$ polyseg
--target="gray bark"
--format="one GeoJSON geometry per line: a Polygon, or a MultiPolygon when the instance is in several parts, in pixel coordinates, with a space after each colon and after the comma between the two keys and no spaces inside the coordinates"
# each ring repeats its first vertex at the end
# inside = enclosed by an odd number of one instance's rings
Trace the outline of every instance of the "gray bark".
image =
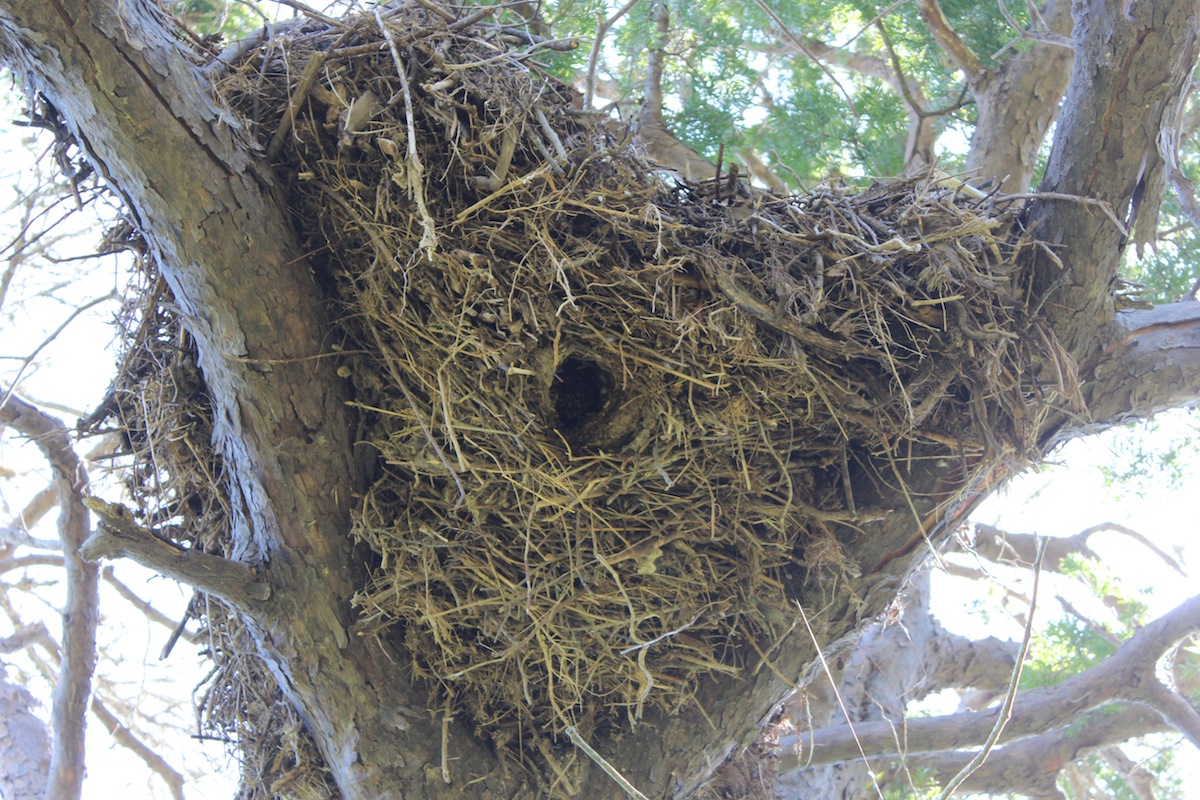
{"type": "MultiPolygon", "coordinates": [[[[201,365],[214,400],[217,444],[233,474],[239,559],[259,566],[269,558],[273,602],[247,618],[284,693],[306,721],[346,797],[435,796],[451,788],[426,784],[422,765],[440,762],[441,726],[430,719],[421,702],[409,704],[405,659],[379,652],[374,643],[348,636],[353,565],[349,562],[348,506],[356,481],[341,386],[329,359],[321,359],[325,314],[270,171],[235,121],[213,101],[204,77],[157,5],[139,0],[118,3],[18,0],[0,6],[0,42],[12,69],[55,102],[102,175],[117,189],[152,243],[154,253],[198,344],[201,365]]],[[[497,765],[460,724],[450,728],[463,774],[489,774],[497,765]]]]}
{"type": "Polygon", "coordinates": [[[44,796],[49,772],[51,747],[49,734],[45,725],[32,711],[35,701],[27,690],[8,681],[4,671],[0,668],[0,796],[8,800],[39,800],[44,796]]]}
{"type": "MultiPolygon", "coordinates": [[[[992,693],[1003,692],[1008,685],[1018,648],[1016,644],[991,637],[975,641],[951,633],[939,625],[930,611],[929,565],[915,575],[900,598],[904,611],[895,619],[886,618],[869,626],[855,642],[847,657],[834,660],[835,669],[836,692],[825,674],[818,674],[784,706],[786,715],[804,730],[848,729],[846,714],[855,730],[865,721],[888,725],[898,732],[904,728],[908,705],[945,688],[972,688],[992,693]]],[[[869,795],[872,785],[869,772],[857,758],[847,762],[810,766],[811,752],[801,745],[801,733],[779,736],[778,797],[787,798],[869,795]]],[[[886,750],[881,764],[878,751],[867,751],[868,762],[877,769],[887,765],[886,750]]]]}

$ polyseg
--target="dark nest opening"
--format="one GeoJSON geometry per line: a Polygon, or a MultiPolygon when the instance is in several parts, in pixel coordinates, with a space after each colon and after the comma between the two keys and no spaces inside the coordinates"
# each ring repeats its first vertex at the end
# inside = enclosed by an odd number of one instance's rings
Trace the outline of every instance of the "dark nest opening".
{"type": "MultiPolygon", "coordinates": [[[[1050,400],[1076,397],[1070,362],[1029,309],[1012,217],[944,175],[886,181],[861,192],[830,184],[798,197],[760,193],[724,176],[687,184],[646,161],[611,120],[579,112],[576,93],[537,66],[538,43],[522,31],[482,18],[467,24],[424,3],[399,3],[333,27],[315,20],[278,34],[231,65],[216,88],[276,161],[301,235],[338,314],[335,342],[378,467],[356,511],[353,535],[374,553],[374,567],[357,595],[357,634],[401,639],[428,688],[430,706],[467,717],[497,745],[551,758],[551,742],[569,725],[585,737],[637,722],[650,707],[670,712],[688,704],[704,675],[752,668],[783,634],[799,591],[852,573],[836,539],[887,512],[854,504],[854,476],[919,444],[955,459],[1024,459],[1050,400]]],[[[136,462],[129,481],[145,523],[192,546],[233,554],[220,460],[212,451],[204,385],[164,284],[152,276],[135,312],[113,406],[136,462]]],[[[202,702],[212,725],[250,738],[252,785],[297,784],[302,747],[273,767],[271,751],[297,727],[226,613],[205,613],[219,669],[202,702]]]]}

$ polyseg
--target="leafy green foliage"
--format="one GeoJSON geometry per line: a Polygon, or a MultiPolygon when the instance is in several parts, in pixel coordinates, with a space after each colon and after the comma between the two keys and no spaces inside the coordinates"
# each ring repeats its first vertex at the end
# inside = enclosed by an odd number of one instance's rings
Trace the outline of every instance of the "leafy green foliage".
{"type": "Polygon", "coordinates": [[[225,40],[230,41],[245,37],[263,24],[266,15],[262,11],[254,12],[260,4],[230,0],[181,0],[173,8],[176,14],[201,36],[219,36],[225,40]]]}
{"type": "MultiPolygon", "coordinates": [[[[1143,800],[1145,795],[1138,792],[1112,763],[1099,754],[1091,754],[1084,761],[1091,776],[1091,783],[1086,792],[1079,792],[1066,780],[1060,778],[1059,788],[1069,800],[1085,800],[1097,796],[1096,791],[1103,791],[1103,796],[1115,800],[1143,800]]],[[[1183,782],[1172,751],[1169,747],[1162,747],[1139,764],[1144,771],[1154,777],[1154,797],[1160,800],[1182,800],[1186,795],[1183,791],[1183,782]]]]}
{"type": "Polygon", "coordinates": [[[1021,689],[1025,690],[1056,685],[1066,679],[1100,663],[1118,649],[1115,645],[1086,623],[1075,620],[1060,620],[1050,624],[1034,638],[1028,661],[1021,674],[1021,689]]]}
{"type": "Polygon", "coordinates": [[[1104,619],[1086,620],[1068,617],[1052,622],[1035,635],[1029,658],[1022,672],[1021,687],[1027,689],[1054,685],[1101,663],[1118,649],[1120,643],[1147,621],[1148,607],[1142,600],[1130,594],[1105,563],[1093,558],[1071,555],[1064,559],[1059,571],[1083,586],[1103,607],[1104,619]]]}
{"type": "Polygon", "coordinates": [[[941,795],[941,787],[936,771],[928,768],[915,768],[913,769],[897,769],[892,775],[882,774],[877,777],[883,787],[882,800],[931,800],[941,795]]]}
{"type": "Polygon", "coordinates": [[[1109,465],[1098,466],[1106,484],[1118,499],[1129,496],[1144,497],[1160,484],[1179,484],[1195,473],[1200,461],[1200,417],[1194,409],[1142,422],[1135,422],[1109,432],[1107,441],[1115,456],[1109,465]]]}

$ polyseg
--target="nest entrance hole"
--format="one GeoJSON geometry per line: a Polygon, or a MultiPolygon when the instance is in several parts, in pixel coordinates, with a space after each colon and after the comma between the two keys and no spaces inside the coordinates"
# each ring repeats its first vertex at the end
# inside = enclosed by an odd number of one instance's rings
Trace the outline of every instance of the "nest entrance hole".
{"type": "Polygon", "coordinates": [[[552,388],[552,396],[558,429],[566,433],[579,431],[602,415],[607,408],[614,388],[614,380],[608,370],[595,361],[575,356],[569,356],[557,367],[552,388]]]}

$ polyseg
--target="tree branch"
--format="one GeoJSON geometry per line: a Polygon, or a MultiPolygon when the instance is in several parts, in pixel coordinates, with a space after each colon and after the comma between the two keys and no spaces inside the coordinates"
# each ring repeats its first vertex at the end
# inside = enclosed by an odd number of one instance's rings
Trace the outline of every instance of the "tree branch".
{"type": "Polygon", "coordinates": [[[57,652],[58,646],[43,623],[39,623],[22,627],[8,637],[0,638],[0,654],[9,654],[25,648],[35,644],[40,644],[52,651],[57,652]]]}
{"type": "MultiPolygon", "coordinates": [[[[1036,557],[1039,537],[1033,534],[1013,533],[979,522],[975,527],[975,540],[970,549],[974,554],[998,564],[1007,564],[1023,566],[1030,566],[1036,557]]],[[[1089,558],[1098,558],[1097,554],[1087,545],[1090,535],[1099,529],[1089,529],[1069,537],[1048,537],[1047,541],[1044,568],[1054,572],[1061,572],[1063,560],[1072,555],[1082,555],[1089,558]]]]}
{"type": "MultiPolygon", "coordinates": [[[[1084,715],[1074,724],[1049,730],[993,750],[988,759],[960,788],[968,792],[1004,794],[1018,793],[1037,798],[1061,797],[1054,786],[1063,767],[1097,749],[1114,745],[1133,738],[1170,730],[1158,714],[1142,706],[1131,704],[1119,704],[1102,708],[1084,715]]],[[[932,770],[932,779],[940,784],[957,772],[973,755],[959,749],[907,756],[903,762],[908,771],[932,770]]]]}
{"type": "MultiPolygon", "coordinates": [[[[349,506],[361,484],[346,411],[347,383],[336,375],[337,360],[326,357],[330,310],[300,247],[272,167],[261,158],[262,146],[214,96],[206,76],[166,13],[152,0],[95,0],[86,4],[56,0],[3,0],[0,4],[0,48],[10,67],[51,100],[101,175],[117,189],[147,241],[199,352],[199,363],[213,406],[213,444],[226,465],[232,514],[231,559],[244,563],[270,562],[272,601],[254,605],[261,617],[246,617],[252,640],[289,701],[301,715],[346,797],[381,797],[424,779],[414,764],[438,761],[442,730],[425,713],[404,653],[381,654],[379,640],[348,636],[358,564],[351,559],[349,506]],[[395,667],[381,671],[377,665],[391,657],[395,667]]],[[[463,773],[482,775],[500,771],[493,751],[478,742],[466,724],[456,720],[449,728],[463,773]]],[[[459,789],[421,785],[431,798],[459,789]]],[[[204,572],[184,559],[181,578],[204,572]]],[[[160,549],[152,563],[176,558],[160,549]]],[[[154,547],[154,543],[135,539],[132,546],[154,547]]],[[[519,785],[518,777],[497,782],[519,785]]]]}
{"type": "Polygon", "coordinates": [[[929,25],[931,33],[938,44],[956,66],[963,71],[969,84],[975,85],[985,76],[985,70],[978,57],[953,29],[936,0],[918,0],[917,7],[922,19],[929,25]]]}
{"type": "Polygon", "coordinates": [[[662,85],[665,68],[665,48],[670,29],[670,15],[665,3],[658,2],[653,5],[656,40],[650,50],[645,83],[645,101],[639,118],[636,132],[637,140],[645,147],[648,157],[657,164],[676,171],[685,178],[695,181],[715,177],[717,168],[672,134],[667,128],[663,112],[663,92],[662,85]]]}
{"type": "Polygon", "coordinates": [[[196,643],[195,635],[179,628],[178,623],[167,616],[141,597],[115,576],[115,572],[111,565],[106,565],[101,572],[102,578],[124,599],[140,611],[147,619],[173,631],[180,630],[180,636],[190,643],[196,643]]]}
{"type": "Polygon", "coordinates": [[[1159,713],[1170,726],[1182,734],[1196,747],[1200,750],[1200,713],[1183,696],[1156,680],[1153,683],[1148,682],[1139,687],[1142,691],[1141,698],[1143,703],[1159,713]]]}
{"type": "Polygon", "coordinates": [[[1130,758],[1122,751],[1118,745],[1111,745],[1101,749],[1099,755],[1113,767],[1121,776],[1139,800],[1155,800],[1154,788],[1156,781],[1156,776],[1143,764],[1130,758]]]}
{"type": "MultiPolygon", "coordinates": [[[[1175,147],[1183,98],[1200,49],[1196,0],[1128,4],[1115,0],[1089,0],[1074,4],[1075,59],[1042,190],[1093,198],[1112,207],[1139,244],[1154,236],[1170,150],[1175,147]]],[[[1072,202],[1046,198],[1032,201],[1028,211],[1029,231],[1042,241],[1064,243],[1054,256],[1035,254],[1033,297],[1053,295],[1045,310],[1059,340],[1079,361],[1096,351],[1096,326],[1112,318],[1115,309],[1111,285],[1127,240],[1088,208],[1072,202]]]]}
{"type": "Polygon", "coordinates": [[[610,29],[634,7],[641,0],[627,0],[627,2],[607,18],[598,18],[597,30],[594,37],[585,77],[584,89],[582,105],[584,110],[592,110],[596,81],[596,75],[602,44],[610,29]]]}
{"type": "Polygon", "coordinates": [[[58,526],[66,575],[67,599],[63,614],[62,663],[55,689],[52,710],[53,746],[47,796],[66,799],[80,797],[84,770],[84,731],[95,663],[96,629],[98,622],[98,568],[86,562],[76,553],[89,533],[88,513],[83,504],[83,495],[88,483],[87,471],[73,449],[66,427],[62,423],[16,397],[10,396],[0,408],[0,422],[13,427],[36,444],[48,462],[53,473],[60,511],[58,526]]]}
{"type": "Polygon", "coordinates": [[[940,800],[947,800],[985,761],[1000,739],[1012,715],[1024,663],[1027,657],[1033,632],[1033,628],[1046,545],[1046,540],[1042,539],[1039,543],[1033,566],[1033,581],[1024,633],[1019,654],[1015,660],[1008,688],[997,712],[994,725],[978,752],[974,754],[970,761],[944,785],[940,800]]]}
{"type": "MultiPolygon", "coordinates": [[[[1139,687],[1159,683],[1155,673],[1157,662],[1168,649],[1200,627],[1200,598],[1199,594],[1140,629],[1114,654],[1098,665],[1056,686],[1039,689],[1019,695],[1001,741],[1009,741],[1071,723],[1086,711],[1119,699],[1143,702],[1139,687]]],[[[858,757],[860,745],[869,755],[896,753],[896,729],[891,722],[870,722],[847,726],[832,726],[800,735],[799,742],[805,764],[814,765],[851,760],[858,757]]],[[[907,720],[901,738],[902,754],[952,749],[982,741],[995,725],[996,709],[907,720]]]]}
{"type": "Polygon", "coordinates": [[[1085,395],[1092,420],[1099,425],[1114,425],[1130,418],[1148,418],[1159,411],[1191,403],[1200,393],[1200,302],[1185,301],[1158,306],[1152,309],[1120,312],[1104,337],[1109,344],[1081,367],[1081,376],[1085,377],[1085,395]]]}
{"type": "MultiPolygon", "coordinates": [[[[1020,50],[992,69],[971,88],[976,102],[977,120],[965,166],[979,181],[997,179],[1003,191],[1024,193],[1028,188],[1038,162],[1040,150],[1050,126],[1058,115],[1060,101],[1067,87],[1074,52],[1056,42],[1039,41],[1027,49],[1020,50]]],[[[1072,28],[1070,0],[1048,0],[1041,18],[1049,32],[1055,37],[1066,39],[1072,28]]]]}
{"type": "Polygon", "coordinates": [[[272,587],[247,565],[193,549],[184,549],[155,535],[135,522],[130,511],[123,506],[88,497],[84,502],[97,515],[99,523],[95,531],[79,550],[80,555],[91,561],[107,558],[128,558],[163,575],[201,590],[246,613],[261,613],[256,605],[270,599],[272,587]]]}
{"type": "Polygon", "coordinates": [[[110,709],[98,697],[93,696],[91,703],[91,710],[114,741],[130,750],[136,755],[156,774],[166,783],[174,800],[183,800],[183,776],[168,763],[163,757],[138,738],[128,726],[124,725],[110,709]]]}

